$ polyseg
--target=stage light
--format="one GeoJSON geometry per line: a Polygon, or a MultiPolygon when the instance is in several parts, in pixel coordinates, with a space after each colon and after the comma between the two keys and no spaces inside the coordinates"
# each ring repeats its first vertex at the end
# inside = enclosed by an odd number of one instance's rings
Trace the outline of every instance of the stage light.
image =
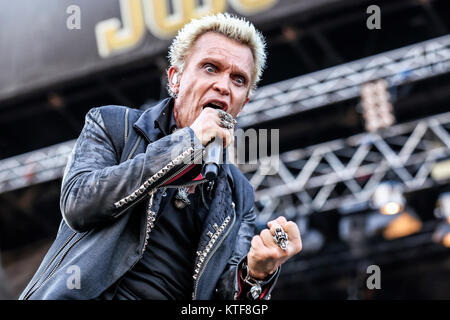
{"type": "Polygon", "coordinates": [[[421,220],[417,216],[417,215],[413,213],[403,212],[394,218],[386,227],[383,232],[383,237],[388,240],[391,240],[407,236],[413,234],[417,232],[422,228],[422,224],[421,220]]]}
{"type": "Polygon", "coordinates": [[[370,132],[374,132],[382,128],[388,127],[395,123],[395,118],[393,114],[393,107],[390,101],[390,95],[388,91],[388,85],[387,81],[383,79],[380,79],[375,81],[367,83],[361,86],[361,103],[366,130],[370,132]]]}
{"type": "Polygon", "coordinates": [[[441,194],[438,198],[434,212],[434,213],[437,218],[441,218],[447,220],[449,224],[450,222],[450,192],[446,192],[441,194]]]}
{"type": "Polygon", "coordinates": [[[442,241],[443,245],[446,247],[450,247],[450,233],[447,233],[444,237],[442,241]]]}
{"type": "Polygon", "coordinates": [[[432,168],[431,173],[432,178],[437,181],[443,181],[449,179],[450,179],[450,159],[441,161],[435,163],[432,168]]]}
{"type": "Polygon", "coordinates": [[[408,208],[403,212],[396,215],[384,215],[377,212],[368,215],[366,227],[366,232],[368,236],[374,236],[380,234],[387,240],[392,240],[408,236],[417,232],[421,229],[423,224],[421,220],[412,208],[408,208]]]}
{"type": "Polygon", "coordinates": [[[443,221],[445,222],[440,223],[437,228],[433,234],[432,238],[434,242],[444,245],[446,247],[450,247],[450,225],[447,221],[443,221]]]}
{"type": "Polygon", "coordinates": [[[380,212],[384,214],[391,215],[392,215],[396,214],[400,212],[402,208],[400,204],[396,202],[388,202],[380,208],[380,212]]]}
{"type": "Polygon", "coordinates": [[[372,196],[371,203],[372,206],[380,211],[380,213],[387,215],[394,215],[399,213],[403,211],[405,204],[405,200],[402,193],[402,189],[400,184],[393,182],[381,182],[376,188],[372,196]]]}
{"type": "Polygon", "coordinates": [[[438,226],[432,237],[435,242],[443,245],[446,247],[450,247],[450,192],[445,192],[440,195],[437,201],[436,208],[434,212],[436,217],[443,220],[438,226]]]}

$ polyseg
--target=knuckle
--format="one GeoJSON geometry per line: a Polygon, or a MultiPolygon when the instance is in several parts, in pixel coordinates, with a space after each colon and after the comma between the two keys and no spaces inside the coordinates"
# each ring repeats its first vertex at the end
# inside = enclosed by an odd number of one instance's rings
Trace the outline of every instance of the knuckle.
{"type": "Polygon", "coordinates": [[[264,229],[260,232],[260,236],[262,237],[266,236],[270,236],[270,231],[268,229],[264,229]]]}
{"type": "Polygon", "coordinates": [[[291,226],[294,227],[295,226],[296,228],[297,224],[295,222],[291,221],[287,221],[286,224],[287,226],[291,226]]]}
{"type": "Polygon", "coordinates": [[[289,221],[288,222],[287,221],[285,225],[289,230],[293,230],[298,229],[297,224],[295,222],[289,221]]]}

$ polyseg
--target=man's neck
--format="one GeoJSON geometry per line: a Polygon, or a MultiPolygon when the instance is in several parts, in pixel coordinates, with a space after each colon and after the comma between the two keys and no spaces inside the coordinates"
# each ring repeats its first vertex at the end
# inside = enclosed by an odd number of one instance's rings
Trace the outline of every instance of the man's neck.
{"type": "Polygon", "coordinates": [[[176,123],[178,129],[182,129],[183,128],[181,124],[178,120],[178,110],[176,100],[174,99],[173,113],[174,119],[176,123]]]}

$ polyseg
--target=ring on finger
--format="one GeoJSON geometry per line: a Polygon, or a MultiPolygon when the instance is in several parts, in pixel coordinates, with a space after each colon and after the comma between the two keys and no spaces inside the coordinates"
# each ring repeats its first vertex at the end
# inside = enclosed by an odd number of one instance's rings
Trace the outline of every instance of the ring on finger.
{"type": "Polygon", "coordinates": [[[273,238],[275,242],[281,249],[285,251],[289,242],[288,238],[288,234],[280,227],[276,227],[275,232],[275,233],[273,236],[273,238]]]}
{"type": "Polygon", "coordinates": [[[226,121],[230,122],[234,124],[236,124],[236,120],[229,114],[226,112],[222,110],[218,110],[219,118],[226,121]]]}
{"type": "Polygon", "coordinates": [[[231,115],[227,114],[223,115],[219,115],[219,118],[223,120],[227,121],[234,124],[236,123],[236,121],[231,115]]]}
{"type": "Polygon", "coordinates": [[[224,128],[228,129],[232,129],[234,126],[233,124],[225,120],[221,119],[219,125],[224,128]]]}

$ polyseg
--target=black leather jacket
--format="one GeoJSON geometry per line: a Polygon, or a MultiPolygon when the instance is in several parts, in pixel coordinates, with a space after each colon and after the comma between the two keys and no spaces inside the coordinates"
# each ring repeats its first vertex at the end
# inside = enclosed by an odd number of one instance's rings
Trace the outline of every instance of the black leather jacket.
{"type": "MultiPolygon", "coordinates": [[[[153,123],[159,113],[170,100],[166,99],[144,112],[120,106],[109,106],[91,109],[86,117],[85,125],[76,143],[66,167],[61,188],[60,206],[63,217],[55,240],[34,276],[18,299],[94,299],[115,282],[137,262],[143,254],[157,214],[163,189],[169,185],[192,183],[186,172],[193,167],[191,159],[201,156],[204,148],[190,128],[183,128],[157,141],[159,130],[153,123]],[[71,266],[78,266],[80,271],[81,288],[70,289],[66,283],[71,274],[71,266]],[[146,210],[137,210],[143,203],[146,210]]],[[[223,164],[215,187],[214,196],[209,206],[209,213],[200,239],[195,263],[193,299],[230,299],[243,298],[238,266],[246,256],[254,231],[255,215],[253,211],[254,195],[253,188],[239,170],[232,164],[223,164]]],[[[262,298],[268,299],[279,274],[278,269],[265,288],[262,298]]]]}

